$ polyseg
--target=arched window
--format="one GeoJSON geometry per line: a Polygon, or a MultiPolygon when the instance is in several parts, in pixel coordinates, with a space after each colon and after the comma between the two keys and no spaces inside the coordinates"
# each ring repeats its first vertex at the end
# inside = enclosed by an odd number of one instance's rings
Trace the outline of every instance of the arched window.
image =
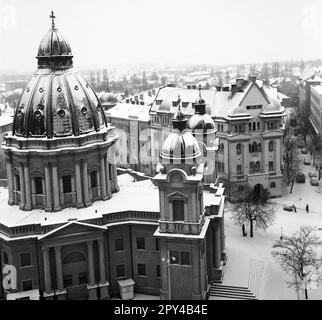
{"type": "Polygon", "coordinates": [[[258,143],[258,149],[257,147],[259,153],[260,151],[261,153],[261,143],[258,143]]]}
{"type": "Polygon", "coordinates": [[[255,132],[256,128],[256,124],[257,123],[253,122],[253,129],[255,132]]]}
{"type": "Polygon", "coordinates": [[[86,260],[85,256],[81,253],[77,251],[75,251],[68,254],[68,255],[64,257],[63,261],[63,265],[64,264],[74,263],[82,261],[86,261],[86,260]]]}
{"type": "Polygon", "coordinates": [[[274,149],[273,141],[270,141],[269,144],[269,150],[271,153],[274,149]]]}
{"type": "Polygon", "coordinates": [[[253,152],[252,151],[252,147],[250,143],[249,145],[249,153],[253,152]]]}
{"type": "Polygon", "coordinates": [[[270,184],[270,188],[276,188],[276,183],[275,182],[271,182],[270,184]]]}
{"type": "Polygon", "coordinates": [[[220,143],[218,151],[221,152],[225,151],[224,150],[224,144],[222,143],[220,143]]]}
{"type": "Polygon", "coordinates": [[[252,152],[257,152],[258,151],[258,147],[256,142],[253,142],[252,147],[252,152]]]}
{"type": "Polygon", "coordinates": [[[260,172],[260,163],[261,162],[257,161],[255,167],[255,172],[260,172]]]}
{"type": "Polygon", "coordinates": [[[241,153],[241,144],[237,144],[236,147],[236,151],[237,155],[240,155],[241,153]]]}
{"type": "Polygon", "coordinates": [[[250,132],[252,127],[251,124],[251,123],[248,123],[249,129],[250,132]]]}
{"type": "Polygon", "coordinates": [[[260,130],[260,122],[257,122],[257,130],[260,130]]]}

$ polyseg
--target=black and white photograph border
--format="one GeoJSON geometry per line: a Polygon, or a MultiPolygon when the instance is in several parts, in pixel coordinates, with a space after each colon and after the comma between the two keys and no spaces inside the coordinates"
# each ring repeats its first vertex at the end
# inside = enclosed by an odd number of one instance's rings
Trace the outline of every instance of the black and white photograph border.
{"type": "Polygon", "coordinates": [[[0,0],[0,300],[108,300],[116,305],[112,312],[115,316],[135,315],[144,318],[149,316],[208,315],[210,305],[219,301],[280,300],[322,300],[322,44],[320,37],[322,29],[322,3],[318,1],[192,0],[117,0],[68,1],[58,0],[0,0]]]}

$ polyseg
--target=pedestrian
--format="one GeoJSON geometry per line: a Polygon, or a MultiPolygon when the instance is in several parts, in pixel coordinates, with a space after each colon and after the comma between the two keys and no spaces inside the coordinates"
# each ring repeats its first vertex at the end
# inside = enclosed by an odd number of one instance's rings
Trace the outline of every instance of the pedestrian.
{"type": "Polygon", "coordinates": [[[293,209],[295,213],[297,212],[296,207],[293,203],[293,209]]]}
{"type": "Polygon", "coordinates": [[[309,213],[309,205],[307,203],[306,208],[306,212],[309,213]]]}

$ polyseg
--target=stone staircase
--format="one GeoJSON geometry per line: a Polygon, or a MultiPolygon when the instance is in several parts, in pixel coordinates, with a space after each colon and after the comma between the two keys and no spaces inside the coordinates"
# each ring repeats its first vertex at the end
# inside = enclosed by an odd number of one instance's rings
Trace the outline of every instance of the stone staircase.
{"type": "Polygon", "coordinates": [[[244,287],[230,286],[215,283],[211,285],[210,290],[210,296],[218,297],[223,298],[227,300],[256,300],[256,298],[253,294],[248,288],[244,287]]]}
{"type": "Polygon", "coordinates": [[[255,259],[251,259],[250,261],[248,281],[248,285],[247,287],[222,284],[220,281],[212,281],[210,288],[210,299],[213,300],[256,300],[260,299],[261,283],[264,272],[264,266],[263,261],[255,259]]]}

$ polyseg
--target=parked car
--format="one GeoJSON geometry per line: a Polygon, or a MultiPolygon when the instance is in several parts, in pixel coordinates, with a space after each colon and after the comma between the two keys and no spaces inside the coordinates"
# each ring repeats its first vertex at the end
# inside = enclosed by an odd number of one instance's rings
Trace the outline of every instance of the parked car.
{"type": "Polygon", "coordinates": [[[297,174],[296,178],[296,182],[299,183],[305,183],[305,175],[302,173],[298,173],[300,174],[297,174]]]}
{"type": "Polygon", "coordinates": [[[319,184],[319,182],[317,178],[315,177],[311,177],[310,180],[310,184],[313,186],[318,186],[319,184]]]}
{"type": "Polygon", "coordinates": [[[308,152],[307,148],[302,148],[301,151],[302,154],[307,154],[308,152]]]}
{"type": "Polygon", "coordinates": [[[294,212],[293,211],[293,206],[289,206],[285,205],[284,207],[283,205],[283,210],[286,211],[294,212]]]}
{"type": "Polygon", "coordinates": [[[311,163],[312,162],[308,159],[304,159],[304,164],[306,165],[310,165],[311,163]]]}
{"type": "Polygon", "coordinates": [[[308,173],[308,177],[311,177],[309,178],[313,177],[317,177],[317,174],[314,172],[310,172],[308,173]]]}

